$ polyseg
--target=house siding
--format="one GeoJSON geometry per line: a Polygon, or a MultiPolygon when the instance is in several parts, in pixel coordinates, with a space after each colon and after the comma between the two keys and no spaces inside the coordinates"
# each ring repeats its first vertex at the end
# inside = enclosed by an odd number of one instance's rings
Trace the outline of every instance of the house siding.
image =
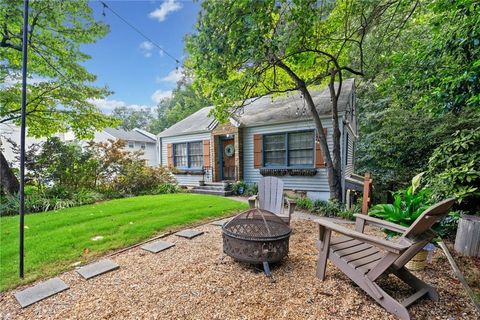
{"type": "MultiPolygon", "coordinates": [[[[303,121],[301,122],[294,122],[251,127],[244,129],[244,138],[243,142],[244,158],[244,180],[248,183],[257,183],[262,177],[259,168],[254,168],[254,149],[253,142],[255,134],[265,134],[305,130],[314,130],[316,125],[311,121],[303,121]]],[[[288,176],[278,177],[283,180],[286,189],[302,191],[306,191],[308,196],[315,199],[328,199],[329,195],[329,191],[326,168],[318,168],[316,175],[312,177],[302,176],[288,176]]],[[[333,132],[331,119],[322,119],[322,123],[327,130],[327,140],[330,150],[333,148],[332,132],[333,132]]],[[[343,130],[343,125],[339,127],[343,130]]],[[[338,121],[341,123],[341,119],[338,121]]]]}
{"type": "MultiPolygon", "coordinates": [[[[161,137],[159,142],[161,147],[161,166],[168,166],[167,145],[171,143],[173,144],[175,143],[190,142],[197,141],[210,140],[211,136],[210,132],[208,132],[195,134],[183,135],[168,137],[161,137]]],[[[177,181],[180,185],[187,186],[196,186],[200,180],[203,180],[203,175],[179,174],[174,174],[177,181]]],[[[205,180],[210,183],[212,175],[211,171],[206,175],[205,180]]],[[[210,147],[210,157],[212,160],[212,151],[211,149],[213,144],[211,142],[210,147]]]]}
{"type": "Polygon", "coordinates": [[[348,141],[345,141],[343,145],[346,145],[347,151],[346,149],[347,155],[346,153],[344,172],[344,176],[348,177],[349,176],[354,172],[354,137],[346,130],[344,130],[345,134],[345,140],[347,140],[347,134],[348,136],[348,141]]]}

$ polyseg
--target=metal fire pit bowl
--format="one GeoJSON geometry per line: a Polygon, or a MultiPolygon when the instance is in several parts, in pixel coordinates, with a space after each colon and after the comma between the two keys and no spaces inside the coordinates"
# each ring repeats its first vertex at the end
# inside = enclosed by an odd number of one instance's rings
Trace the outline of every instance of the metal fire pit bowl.
{"type": "Polygon", "coordinates": [[[271,276],[269,264],[281,261],[288,253],[289,249],[289,239],[291,232],[291,228],[276,215],[266,210],[258,209],[251,209],[240,214],[227,223],[222,227],[223,235],[223,252],[238,261],[254,264],[263,264],[264,270],[267,276],[271,276]]]}

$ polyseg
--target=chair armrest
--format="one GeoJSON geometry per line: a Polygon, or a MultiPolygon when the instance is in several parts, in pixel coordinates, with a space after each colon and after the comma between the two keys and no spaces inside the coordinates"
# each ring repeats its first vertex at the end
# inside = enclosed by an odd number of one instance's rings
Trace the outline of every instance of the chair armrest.
{"type": "Polygon", "coordinates": [[[405,245],[390,241],[380,238],[365,234],[342,226],[329,221],[325,219],[320,218],[320,219],[315,220],[319,225],[333,231],[347,236],[352,238],[366,242],[390,252],[398,254],[402,253],[404,251],[410,247],[410,245],[405,245]]]}
{"type": "Polygon", "coordinates": [[[258,197],[259,196],[255,195],[250,197],[249,196],[248,201],[250,209],[252,209],[256,207],[256,201],[258,197]]]}
{"type": "Polygon", "coordinates": [[[286,198],[285,200],[287,204],[288,211],[290,215],[293,213],[296,207],[296,202],[295,200],[286,198]]]}
{"type": "Polygon", "coordinates": [[[376,218],[371,216],[360,214],[354,214],[354,218],[355,216],[358,221],[358,219],[363,220],[368,224],[387,229],[393,231],[401,233],[404,233],[407,229],[407,228],[397,224],[384,220],[376,218]]]}

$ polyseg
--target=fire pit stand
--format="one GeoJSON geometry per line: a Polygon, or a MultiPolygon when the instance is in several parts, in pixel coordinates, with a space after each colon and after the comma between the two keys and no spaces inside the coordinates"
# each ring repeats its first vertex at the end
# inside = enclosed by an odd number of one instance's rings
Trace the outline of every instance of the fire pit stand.
{"type": "Polygon", "coordinates": [[[281,261],[288,253],[289,247],[289,239],[291,232],[291,228],[276,215],[266,210],[256,208],[244,212],[240,214],[227,223],[222,227],[223,235],[223,252],[238,261],[254,264],[262,264],[266,275],[271,276],[269,264],[281,261]]]}

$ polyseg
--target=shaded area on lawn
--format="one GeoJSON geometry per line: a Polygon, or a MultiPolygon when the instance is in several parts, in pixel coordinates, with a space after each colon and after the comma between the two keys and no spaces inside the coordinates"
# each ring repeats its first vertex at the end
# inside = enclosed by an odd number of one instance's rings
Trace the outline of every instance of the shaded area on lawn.
{"type": "Polygon", "coordinates": [[[199,221],[203,219],[220,216],[230,212],[246,209],[247,205],[230,199],[213,196],[188,194],[170,194],[166,195],[145,196],[113,200],[90,205],[49,212],[25,215],[25,280],[20,280],[18,276],[18,217],[0,217],[0,291],[10,288],[22,283],[30,282],[40,277],[49,276],[68,269],[76,262],[84,262],[107,251],[127,246],[149,238],[162,230],[199,221]]]}

